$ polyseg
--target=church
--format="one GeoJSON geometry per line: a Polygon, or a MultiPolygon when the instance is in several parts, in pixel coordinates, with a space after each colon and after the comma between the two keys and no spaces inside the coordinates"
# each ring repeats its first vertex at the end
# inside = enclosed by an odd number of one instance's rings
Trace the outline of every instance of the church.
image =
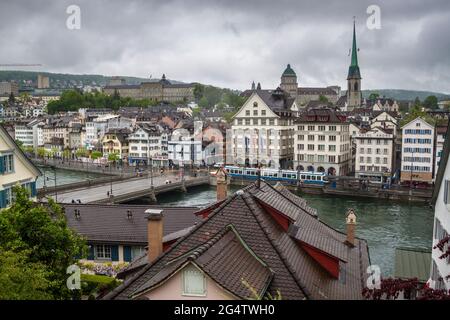
{"type": "MultiPolygon", "coordinates": [[[[317,103],[311,103],[320,101],[329,106],[336,106],[342,111],[351,111],[361,107],[364,103],[362,98],[361,83],[361,76],[358,61],[358,51],[356,39],[356,29],[354,22],[353,27],[353,36],[351,54],[351,60],[347,77],[347,89],[346,94],[341,95],[341,88],[336,85],[324,87],[299,87],[297,75],[289,63],[281,76],[281,82],[278,88],[271,91],[282,90],[289,96],[295,99],[296,106],[301,110],[308,109],[310,105],[317,105],[317,103]]],[[[258,82],[258,88],[253,82],[251,90],[247,90],[242,93],[242,96],[249,97],[254,90],[261,90],[261,86],[258,82]]]]}

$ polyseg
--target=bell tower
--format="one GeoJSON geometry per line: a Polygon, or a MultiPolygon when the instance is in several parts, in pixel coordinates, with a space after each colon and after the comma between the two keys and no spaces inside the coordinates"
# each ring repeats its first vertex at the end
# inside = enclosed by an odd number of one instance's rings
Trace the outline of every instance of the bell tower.
{"type": "Polygon", "coordinates": [[[296,98],[298,93],[298,89],[297,76],[293,69],[291,68],[290,64],[288,64],[281,77],[281,81],[280,88],[288,93],[292,97],[296,98]]]}
{"type": "Polygon", "coordinates": [[[348,73],[347,82],[347,106],[348,110],[352,110],[361,106],[362,97],[361,88],[361,80],[360,69],[359,69],[357,52],[358,50],[357,46],[356,41],[355,20],[353,26],[353,41],[351,55],[351,62],[348,73]]]}

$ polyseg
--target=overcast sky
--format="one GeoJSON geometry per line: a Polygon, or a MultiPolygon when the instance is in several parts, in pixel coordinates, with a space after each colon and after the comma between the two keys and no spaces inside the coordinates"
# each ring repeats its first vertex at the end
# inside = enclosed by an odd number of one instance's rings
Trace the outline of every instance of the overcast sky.
{"type": "Polygon", "coordinates": [[[27,69],[38,71],[134,76],[159,78],[164,72],[168,78],[188,82],[198,82],[236,89],[248,89],[252,81],[261,82],[262,88],[275,88],[279,83],[281,73],[289,62],[297,73],[300,86],[341,85],[344,89],[350,59],[348,55],[351,45],[353,16],[356,16],[358,47],[363,89],[392,88],[426,90],[450,93],[450,0],[327,1],[285,0],[236,1],[232,0],[178,1],[174,0],[154,1],[72,0],[34,1],[1,0],[0,5],[0,64],[17,63],[40,63],[44,67],[27,69]],[[81,10],[81,27],[78,31],[66,28],[67,6],[77,4],[81,10]],[[381,10],[381,29],[369,30],[366,24],[368,17],[367,6],[377,4],[381,10]]]}

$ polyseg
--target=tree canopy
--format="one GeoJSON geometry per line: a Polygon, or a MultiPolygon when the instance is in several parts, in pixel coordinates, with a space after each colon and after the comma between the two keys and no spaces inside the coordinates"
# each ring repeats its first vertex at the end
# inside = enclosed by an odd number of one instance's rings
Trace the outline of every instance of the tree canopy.
{"type": "Polygon", "coordinates": [[[67,275],[66,271],[68,266],[74,264],[78,258],[86,256],[87,252],[87,247],[84,239],[68,227],[62,208],[50,199],[47,205],[35,203],[28,198],[28,191],[20,187],[13,188],[15,201],[11,207],[0,212],[0,299],[64,299],[70,297],[70,293],[66,286],[67,275]]]}

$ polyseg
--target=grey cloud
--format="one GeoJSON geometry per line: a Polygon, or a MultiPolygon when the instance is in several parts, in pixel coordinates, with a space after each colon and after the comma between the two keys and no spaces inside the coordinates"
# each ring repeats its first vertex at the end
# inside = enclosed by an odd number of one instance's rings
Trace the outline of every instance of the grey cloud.
{"type": "Polygon", "coordinates": [[[360,63],[364,88],[394,88],[417,89],[450,92],[450,37],[450,2],[446,0],[422,1],[418,0],[346,1],[280,0],[239,1],[235,0],[149,1],[80,0],[38,1],[1,1],[0,6],[0,36],[3,42],[0,58],[1,63],[20,62],[38,62],[43,64],[45,70],[57,72],[116,74],[147,77],[151,74],[157,78],[164,72],[171,78],[184,81],[197,81],[230,88],[247,89],[253,79],[267,88],[278,85],[280,75],[287,63],[291,63],[299,76],[299,84],[305,86],[338,84],[344,87],[349,60],[348,51],[351,45],[352,17],[356,15],[360,63]],[[71,31],[65,27],[66,9],[69,4],[78,4],[81,8],[82,30],[71,31]],[[368,30],[365,25],[367,17],[366,10],[372,3],[381,7],[382,30],[368,30]]]}

